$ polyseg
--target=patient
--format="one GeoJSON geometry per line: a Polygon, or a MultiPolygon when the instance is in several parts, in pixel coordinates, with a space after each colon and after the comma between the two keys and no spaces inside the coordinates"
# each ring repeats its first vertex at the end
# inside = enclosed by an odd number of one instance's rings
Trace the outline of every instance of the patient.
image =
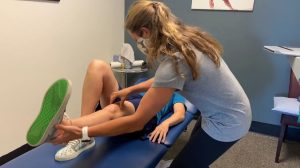
{"type": "MultiPolygon", "coordinates": [[[[111,94],[119,89],[119,86],[109,65],[101,60],[95,60],[90,63],[87,71],[83,85],[82,100],[81,117],[73,119],[66,117],[62,120],[62,125],[69,128],[71,130],[81,130],[82,127],[89,126],[94,126],[113,119],[130,115],[136,111],[143,96],[142,94],[131,95],[125,100],[124,105],[120,106],[117,99],[113,104],[109,104],[111,94]],[[102,109],[95,112],[95,107],[98,105],[99,101],[102,109]]],[[[141,134],[148,135],[149,140],[153,142],[161,143],[165,141],[169,128],[170,127],[179,123],[184,119],[185,113],[184,98],[178,94],[174,93],[171,100],[157,114],[144,128],[141,134]],[[172,113],[170,117],[163,121],[162,118],[170,113],[172,113]]],[[[70,160],[78,156],[82,152],[96,145],[93,137],[87,141],[86,140],[78,139],[68,142],[66,146],[58,151],[55,156],[55,160],[62,161],[70,160]]]]}

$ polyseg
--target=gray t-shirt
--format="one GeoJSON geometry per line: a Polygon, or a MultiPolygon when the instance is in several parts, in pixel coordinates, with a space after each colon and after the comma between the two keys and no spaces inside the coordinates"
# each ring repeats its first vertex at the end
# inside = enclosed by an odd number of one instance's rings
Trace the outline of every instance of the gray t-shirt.
{"type": "Polygon", "coordinates": [[[202,121],[201,125],[203,130],[214,139],[224,142],[229,142],[237,140],[243,137],[249,130],[252,118],[250,103],[244,91],[241,86],[224,61],[222,60],[219,68],[206,56],[201,52],[195,49],[195,53],[197,57],[197,61],[200,66],[200,77],[193,81],[191,70],[181,54],[177,52],[179,74],[176,73],[175,68],[175,60],[167,56],[162,56],[158,67],[156,71],[152,87],[169,87],[179,89],[181,94],[198,108],[202,116],[202,121]]]}

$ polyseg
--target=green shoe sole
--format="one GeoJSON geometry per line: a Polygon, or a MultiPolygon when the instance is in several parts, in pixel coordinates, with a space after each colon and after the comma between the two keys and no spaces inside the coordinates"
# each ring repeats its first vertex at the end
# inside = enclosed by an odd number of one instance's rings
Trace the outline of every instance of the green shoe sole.
{"type": "Polygon", "coordinates": [[[37,146],[43,143],[47,140],[47,138],[52,136],[56,129],[53,127],[57,124],[60,123],[63,117],[63,115],[65,111],[67,103],[71,94],[71,83],[69,80],[65,79],[61,79],[53,83],[47,91],[45,95],[42,103],[40,112],[37,117],[32,124],[27,133],[27,134],[26,138],[29,145],[33,146],[37,146]]]}

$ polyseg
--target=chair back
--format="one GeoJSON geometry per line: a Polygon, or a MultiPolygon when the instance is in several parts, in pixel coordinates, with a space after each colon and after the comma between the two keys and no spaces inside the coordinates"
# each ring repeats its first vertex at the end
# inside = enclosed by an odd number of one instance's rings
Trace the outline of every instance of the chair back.
{"type": "Polygon", "coordinates": [[[300,95],[300,86],[297,79],[296,78],[293,72],[292,73],[292,69],[290,75],[290,79],[289,90],[288,97],[293,98],[298,98],[300,95]]]}

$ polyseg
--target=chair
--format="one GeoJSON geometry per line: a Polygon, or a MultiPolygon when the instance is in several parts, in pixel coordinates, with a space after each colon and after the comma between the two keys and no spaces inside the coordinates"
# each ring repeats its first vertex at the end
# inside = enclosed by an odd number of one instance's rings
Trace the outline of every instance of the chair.
{"type": "MultiPolygon", "coordinates": [[[[300,116],[293,115],[286,113],[282,113],[281,116],[281,124],[280,133],[278,139],[278,143],[276,152],[275,161],[277,163],[279,163],[279,159],[282,145],[283,141],[284,142],[288,126],[291,126],[300,127],[300,125],[298,122],[298,117],[300,120],[300,116]]],[[[298,83],[298,81],[292,71],[291,69],[290,79],[289,92],[289,93],[288,97],[293,98],[298,98],[299,95],[300,97],[300,87],[298,83]]]]}

